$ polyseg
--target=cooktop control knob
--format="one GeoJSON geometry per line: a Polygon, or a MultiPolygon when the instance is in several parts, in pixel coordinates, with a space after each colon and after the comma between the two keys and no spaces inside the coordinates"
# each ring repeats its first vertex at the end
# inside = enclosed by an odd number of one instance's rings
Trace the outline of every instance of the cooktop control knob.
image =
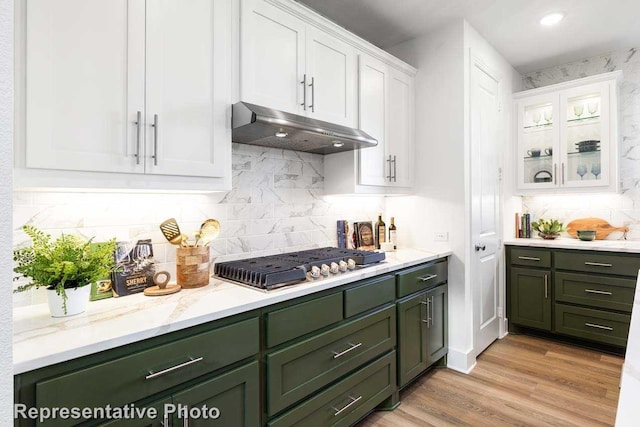
{"type": "Polygon", "coordinates": [[[321,267],[321,274],[324,276],[328,276],[330,272],[330,268],[328,265],[324,264],[322,264],[321,267]]]}
{"type": "Polygon", "coordinates": [[[353,270],[354,270],[356,266],[356,262],[352,259],[350,257],[347,261],[347,265],[348,269],[353,270]]]}
{"type": "Polygon", "coordinates": [[[332,262],[330,266],[330,270],[332,274],[337,274],[339,271],[339,265],[337,263],[333,262],[332,262]]]}
{"type": "Polygon", "coordinates": [[[340,260],[339,263],[339,269],[342,273],[343,272],[347,271],[348,265],[347,267],[347,262],[343,261],[345,260],[340,260]]]}
{"type": "Polygon", "coordinates": [[[320,268],[316,266],[312,266],[310,274],[311,274],[311,277],[316,278],[320,277],[320,272],[321,274],[320,268]]]}

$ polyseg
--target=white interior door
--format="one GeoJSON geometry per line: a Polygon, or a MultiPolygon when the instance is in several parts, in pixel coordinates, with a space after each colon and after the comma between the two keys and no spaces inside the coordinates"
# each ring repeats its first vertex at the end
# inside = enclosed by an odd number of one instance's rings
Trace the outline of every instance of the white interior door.
{"type": "Polygon", "coordinates": [[[144,52],[145,0],[111,0],[65,0],[61,1],[29,0],[27,4],[26,53],[27,74],[26,83],[26,167],[88,171],[121,172],[143,172],[143,162],[136,163],[137,137],[137,111],[144,112],[144,52]]]}
{"type": "Polygon", "coordinates": [[[224,175],[225,159],[230,146],[228,111],[230,96],[230,23],[231,17],[229,2],[222,2],[206,0],[156,0],[147,4],[147,68],[146,151],[145,156],[147,173],[188,176],[219,177],[224,175]]]}
{"type": "Polygon", "coordinates": [[[313,89],[307,93],[307,115],[317,119],[352,127],[356,125],[355,120],[355,84],[357,76],[355,51],[352,47],[328,34],[308,26],[306,33],[306,70],[308,78],[312,79],[313,89]]]}
{"type": "Polygon", "coordinates": [[[499,302],[498,271],[500,248],[500,229],[499,225],[500,215],[499,156],[501,152],[499,134],[499,79],[489,71],[472,54],[471,59],[470,93],[471,125],[470,145],[471,153],[471,236],[472,250],[470,275],[473,303],[474,335],[474,350],[476,357],[499,336],[499,317],[498,312],[499,302]]]}

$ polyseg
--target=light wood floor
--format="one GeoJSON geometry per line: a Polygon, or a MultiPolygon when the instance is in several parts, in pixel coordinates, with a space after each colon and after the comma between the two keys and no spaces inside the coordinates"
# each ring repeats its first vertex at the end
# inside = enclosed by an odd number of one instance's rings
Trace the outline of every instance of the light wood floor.
{"type": "Polygon", "coordinates": [[[477,364],[471,374],[466,375],[444,368],[436,368],[402,391],[402,404],[392,412],[374,412],[357,427],[396,427],[465,425],[476,426],[610,426],[614,424],[623,358],[525,335],[511,335],[492,344],[477,360],[477,364]]]}

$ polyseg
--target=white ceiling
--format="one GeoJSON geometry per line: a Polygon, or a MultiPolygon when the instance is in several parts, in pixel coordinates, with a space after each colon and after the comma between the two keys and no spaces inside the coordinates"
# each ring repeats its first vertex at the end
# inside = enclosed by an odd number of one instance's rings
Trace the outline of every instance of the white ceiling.
{"type": "Polygon", "coordinates": [[[381,48],[388,48],[402,42],[428,33],[437,28],[459,19],[464,18],[500,52],[519,72],[524,73],[589,57],[625,48],[640,47],[640,0],[297,0],[381,48]],[[538,20],[545,14],[559,10],[566,14],[565,19],[555,27],[541,27],[538,20]]]}

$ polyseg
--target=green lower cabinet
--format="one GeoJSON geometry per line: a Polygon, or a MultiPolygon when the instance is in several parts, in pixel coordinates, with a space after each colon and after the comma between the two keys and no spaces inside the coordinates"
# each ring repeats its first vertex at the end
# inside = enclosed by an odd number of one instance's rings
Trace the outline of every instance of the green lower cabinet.
{"type": "Polygon", "coordinates": [[[395,306],[391,305],[368,315],[282,349],[266,355],[267,375],[267,411],[269,415],[275,415],[282,410],[314,393],[321,388],[345,375],[393,348],[396,341],[396,329],[395,306]]]}
{"type": "Polygon", "coordinates": [[[447,322],[447,285],[442,285],[428,291],[425,291],[397,303],[398,321],[398,349],[399,359],[398,364],[399,371],[398,378],[400,386],[404,386],[438,360],[446,355],[448,347],[447,322]]]}
{"type": "Polygon", "coordinates": [[[170,407],[172,402],[170,397],[165,399],[147,404],[135,405],[136,410],[141,409],[144,411],[144,417],[137,416],[133,418],[122,419],[107,421],[98,425],[100,427],[166,427],[170,425],[169,421],[170,417],[169,414],[165,414],[165,408],[170,407]]]}
{"type": "Polygon", "coordinates": [[[511,268],[511,272],[509,284],[510,306],[509,321],[514,324],[535,328],[548,331],[551,331],[551,314],[552,310],[551,295],[551,273],[547,270],[542,270],[522,268],[511,268]]]}
{"type": "Polygon", "coordinates": [[[580,338],[623,347],[626,346],[630,322],[630,315],[580,307],[570,306],[562,304],[555,304],[555,332],[580,338]]]}
{"type": "Polygon", "coordinates": [[[176,410],[172,417],[174,426],[182,425],[191,427],[206,426],[235,427],[251,427],[260,425],[260,406],[259,373],[258,362],[253,362],[247,365],[206,381],[173,395],[172,402],[176,410]],[[186,412],[180,413],[180,408],[186,412]]]}
{"type": "Polygon", "coordinates": [[[310,427],[350,426],[390,396],[395,389],[396,377],[396,352],[391,352],[335,384],[312,398],[305,401],[267,424],[270,427],[287,427],[291,426],[310,427]]]}

